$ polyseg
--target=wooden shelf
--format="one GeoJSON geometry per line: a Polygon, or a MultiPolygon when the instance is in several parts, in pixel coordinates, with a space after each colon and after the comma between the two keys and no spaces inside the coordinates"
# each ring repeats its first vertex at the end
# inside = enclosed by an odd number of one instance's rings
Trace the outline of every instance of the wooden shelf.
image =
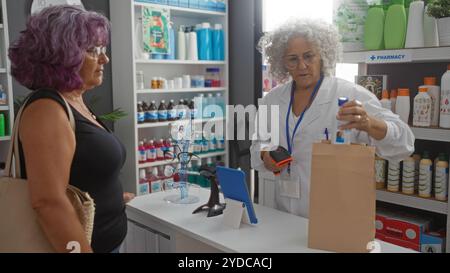
{"type": "Polygon", "coordinates": [[[433,199],[428,199],[419,197],[415,195],[406,195],[401,193],[397,193],[389,192],[385,190],[377,190],[377,200],[380,201],[404,206],[423,210],[438,213],[447,215],[448,211],[448,203],[440,201],[433,199]]]}
{"type": "MultiPolygon", "coordinates": [[[[150,163],[140,164],[138,165],[139,169],[148,168],[154,167],[168,165],[173,164],[177,164],[180,162],[177,160],[168,160],[166,161],[159,161],[150,163]]],[[[222,152],[218,152],[202,154],[201,154],[197,156],[201,159],[210,158],[221,156],[225,156],[227,153],[224,151],[220,151],[222,152]]],[[[195,160],[195,158],[192,159],[195,160]]]]}
{"type": "Polygon", "coordinates": [[[139,90],[135,93],[140,94],[164,94],[185,93],[200,93],[223,92],[227,90],[227,88],[223,87],[219,87],[221,88],[199,88],[179,89],[149,89],[139,90]]]}
{"type": "MultiPolygon", "coordinates": [[[[405,55],[410,56],[411,60],[401,61],[398,63],[422,63],[443,62],[450,61],[450,47],[436,47],[434,48],[421,48],[411,49],[389,50],[371,51],[349,52],[345,52],[343,55],[343,63],[359,63],[376,64],[371,61],[371,56],[386,55],[405,55]]],[[[388,61],[379,63],[379,64],[392,63],[388,61]]]]}

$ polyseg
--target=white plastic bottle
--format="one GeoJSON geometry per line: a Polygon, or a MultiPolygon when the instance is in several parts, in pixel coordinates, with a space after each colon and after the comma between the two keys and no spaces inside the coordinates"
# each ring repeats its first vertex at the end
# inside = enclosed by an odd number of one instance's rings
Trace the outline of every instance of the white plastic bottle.
{"type": "Polygon", "coordinates": [[[415,163],[415,177],[414,188],[415,192],[417,192],[419,187],[419,183],[420,167],[421,155],[419,154],[414,154],[413,156],[415,163]]]}
{"type": "Polygon", "coordinates": [[[439,37],[438,32],[437,19],[428,15],[427,12],[428,8],[428,4],[424,11],[424,43],[425,47],[439,47],[439,37]]]}
{"type": "Polygon", "coordinates": [[[396,113],[400,116],[401,120],[408,124],[409,120],[410,110],[410,90],[408,89],[399,89],[398,92],[398,96],[396,102],[396,113]]]}
{"type": "Polygon", "coordinates": [[[222,118],[226,116],[225,110],[225,103],[224,99],[220,93],[218,93],[217,95],[216,93],[215,101],[218,106],[219,106],[222,111],[217,117],[218,118],[222,118]]]}
{"type": "Polygon", "coordinates": [[[197,34],[194,27],[191,27],[188,34],[188,42],[189,40],[188,48],[187,59],[193,61],[197,61],[198,59],[198,47],[197,49],[198,41],[197,34]]]}
{"type": "Polygon", "coordinates": [[[419,87],[419,89],[423,87],[424,88],[428,88],[428,93],[430,96],[432,100],[431,119],[431,126],[434,127],[438,127],[439,125],[440,100],[440,87],[436,85],[436,78],[434,77],[427,77],[425,78],[424,79],[424,85],[419,87]]]}
{"type": "Polygon", "coordinates": [[[391,105],[392,108],[391,109],[393,113],[397,113],[396,110],[396,104],[398,95],[398,91],[395,89],[393,91],[392,89],[390,95],[391,105]]]}
{"type": "Polygon", "coordinates": [[[389,161],[388,174],[388,181],[387,190],[391,192],[399,192],[400,188],[400,162],[389,161]]]}
{"type": "Polygon", "coordinates": [[[425,198],[430,198],[431,196],[432,184],[432,167],[433,163],[430,159],[429,154],[428,152],[424,152],[422,159],[420,162],[419,186],[419,196],[425,198]]]}
{"type": "Polygon", "coordinates": [[[441,94],[440,113],[440,126],[441,128],[450,129],[450,64],[449,66],[448,64],[447,71],[443,76],[441,82],[441,94]]]}
{"type": "Polygon", "coordinates": [[[391,101],[389,97],[389,93],[388,90],[383,90],[382,94],[382,98],[380,102],[383,108],[390,110],[392,110],[392,106],[391,101]]]}
{"type": "Polygon", "coordinates": [[[213,95],[214,94],[208,94],[207,101],[207,105],[209,106],[207,110],[207,118],[215,118],[216,116],[216,110],[215,112],[216,104],[215,99],[213,95]]]}
{"type": "Polygon", "coordinates": [[[422,1],[413,1],[410,5],[409,11],[408,22],[407,32],[406,39],[405,48],[419,48],[424,47],[424,2],[422,1]]]}
{"type": "Polygon", "coordinates": [[[386,169],[387,161],[380,157],[376,156],[375,159],[375,176],[376,188],[379,189],[383,189],[385,188],[386,180],[386,169]]]}
{"type": "Polygon", "coordinates": [[[413,126],[420,127],[430,127],[431,125],[432,102],[431,96],[428,93],[428,88],[424,87],[421,87],[417,96],[415,97],[414,101],[413,122],[413,126]]]}
{"type": "Polygon", "coordinates": [[[435,198],[438,200],[443,201],[447,201],[448,197],[448,191],[449,169],[449,164],[448,159],[445,155],[441,155],[438,160],[436,164],[435,173],[435,198]]]}
{"type": "Polygon", "coordinates": [[[177,40],[177,59],[180,60],[186,60],[186,54],[187,56],[186,47],[186,41],[185,28],[184,26],[180,26],[179,28],[177,40]]]}
{"type": "Polygon", "coordinates": [[[140,171],[139,169],[139,193],[138,195],[140,196],[147,195],[150,193],[149,186],[149,182],[147,179],[146,175],[146,171],[145,169],[141,169],[140,171]]]}
{"type": "Polygon", "coordinates": [[[413,195],[415,191],[415,160],[413,156],[407,158],[403,161],[403,165],[402,186],[402,192],[405,194],[409,195],[413,195]]]}

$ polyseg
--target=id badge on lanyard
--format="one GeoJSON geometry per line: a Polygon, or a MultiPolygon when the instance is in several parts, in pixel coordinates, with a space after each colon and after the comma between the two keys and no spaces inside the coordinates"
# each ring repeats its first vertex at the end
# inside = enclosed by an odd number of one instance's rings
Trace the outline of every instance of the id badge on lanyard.
{"type": "MultiPolygon", "coordinates": [[[[309,102],[307,106],[301,114],[295,126],[295,127],[291,138],[290,131],[289,125],[290,115],[292,111],[296,86],[295,82],[293,82],[291,92],[291,97],[286,118],[286,135],[288,148],[288,152],[293,156],[293,152],[294,140],[296,134],[304,118],[305,114],[310,107],[314,99],[320,88],[323,81],[324,77],[322,76],[319,81],[316,85],[312,94],[311,95],[309,102]]],[[[287,172],[288,176],[292,175],[291,174],[291,164],[288,165],[287,172]]]]}

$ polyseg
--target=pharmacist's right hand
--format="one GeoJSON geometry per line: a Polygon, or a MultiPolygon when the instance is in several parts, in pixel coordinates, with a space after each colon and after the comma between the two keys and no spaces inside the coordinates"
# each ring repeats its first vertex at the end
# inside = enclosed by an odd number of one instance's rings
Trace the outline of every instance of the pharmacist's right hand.
{"type": "Polygon", "coordinates": [[[261,159],[263,160],[265,168],[270,171],[274,173],[279,173],[281,172],[288,167],[287,165],[282,167],[278,167],[275,163],[271,157],[269,152],[265,151],[262,151],[261,154],[261,159]]]}

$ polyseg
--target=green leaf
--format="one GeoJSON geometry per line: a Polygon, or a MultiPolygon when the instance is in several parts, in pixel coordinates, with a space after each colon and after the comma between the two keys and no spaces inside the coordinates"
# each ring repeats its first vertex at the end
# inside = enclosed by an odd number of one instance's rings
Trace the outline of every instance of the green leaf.
{"type": "Polygon", "coordinates": [[[108,121],[115,122],[128,115],[127,113],[123,111],[119,108],[117,110],[116,108],[113,112],[100,116],[99,115],[99,119],[103,120],[104,121],[108,121]]]}

